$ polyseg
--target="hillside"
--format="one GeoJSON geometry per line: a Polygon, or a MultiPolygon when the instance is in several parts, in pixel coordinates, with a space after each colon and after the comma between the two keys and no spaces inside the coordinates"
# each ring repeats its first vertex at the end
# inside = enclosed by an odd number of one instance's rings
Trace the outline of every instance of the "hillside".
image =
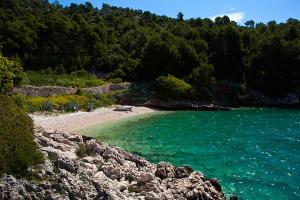
{"type": "Polygon", "coordinates": [[[145,82],[155,80],[157,77],[170,74],[191,84],[199,95],[210,93],[216,84],[226,82],[236,84],[239,92],[244,93],[250,88],[263,92],[267,96],[283,96],[299,90],[300,70],[300,22],[296,19],[288,19],[286,23],[277,24],[274,20],[266,24],[249,21],[243,27],[232,21],[226,16],[219,17],[214,21],[207,19],[195,19],[183,20],[183,14],[179,13],[177,19],[156,15],[145,11],[114,7],[104,4],[102,8],[95,8],[89,3],[79,5],[75,4],[65,7],[56,3],[51,4],[44,0],[2,0],[0,4],[0,46],[3,56],[12,58],[21,63],[25,70],[46,71],[53,71],[59,74],[68,73],[82,69],[107,74],[114,78],[121,78],[126,81],[145,82]]]}

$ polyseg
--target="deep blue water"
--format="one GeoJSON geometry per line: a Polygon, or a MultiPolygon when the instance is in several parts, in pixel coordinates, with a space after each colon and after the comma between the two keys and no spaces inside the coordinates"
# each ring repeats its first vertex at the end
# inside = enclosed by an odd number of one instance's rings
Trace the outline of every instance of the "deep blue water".
{"type": "Polygon", "coordinates": [[[196,112],[190,111],[170,112],[162,114],[135,118],[118,123],[86,130],[87,134],[95,135],[109,143],[123,148],[128,151],[139,154],[153,162],[168,161],[176,165],[188,165],[204,173],[208,178],[217,177],[227,195],[236,194],[242,199],[263,199],[282,200],[286,199],[293,200],[300,199],[300,110],[270,109],[238,109],[230,112],[196,112]]]}

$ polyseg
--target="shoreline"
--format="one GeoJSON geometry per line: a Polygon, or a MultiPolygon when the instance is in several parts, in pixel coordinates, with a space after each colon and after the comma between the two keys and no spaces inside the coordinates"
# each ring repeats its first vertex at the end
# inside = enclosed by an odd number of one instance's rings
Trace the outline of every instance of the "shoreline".
{"type": "Polygon", "coordinates": [[[30,115],[35,125],[43,128],[48,131],[56,131],[54,130],[65,132],[70,132],[74,133],[81,134],[80,130],[91,127],[97,125],[105,124],[127,118],[141,115],[151,113],[160,112],[156,109],[145,107],[133,107],[132,112],[116,111],[115,112],[114,107],[108,107],[106,108],[101,108],[97,109],[92,112],[85,112],[81,111],[73,113],[66,113],[55,115],[47,115],[39,113],[31,114],[30,115]]]}
{"type": "Polygon", "coordinates": [[[194,170],[190,167],[186,166],[175,166],[167,162],[161,162],[157,164],[149,162],[144,158],[127,152],[119,148],[110,145],[93,138],[66,132],[49,132],[36,126],[34,133],[34,138],[43,154],[45,159],[44,163],[35,168],[29,168],[28,173],[34,180],[4,174],[0,179],[0,199],[85,199],[90,200],[94,199],[129,200],[137,199],[154,200],[163,199],[167,200],[180,199],[184,200],[191,199],[204,199],[225,200],[226,198],[218,179],[214,178],[207,179],[203,173],[194,170]]]}
{"type": "MultiPolygon", "coordinates": [[[[110,107],[105,107],[99,108],[91,112],[87,112],[81,111],[70,113],[52,113],[48,114],[42,113],[36,113],[28,115],[33,119],[35,125],[43,128],[48,131],[56,131],[69,132],[83,135],[82,130],[88,129],[100,125],[106,125],[110,123],[115,123],[127,118],[139,116],[146,114],[156,113],[168,111],[192,110],[190,109],[159,109],[158,107],[138,106],[133,106],[132,111],[124,112],[126,111],[115,111],[113,106],[110,107]]],[[[265,108],[292,109],[286,107],[250,106],[231,106],[229,110],[233,110],[241,108],[265,108]]],[[[197,111],[223,111],[225,110],[212,109],[209,107],[211,109],[202,109],[197,111]]],[[[198,110],[194,109],[196,111],[198,110]]]]}

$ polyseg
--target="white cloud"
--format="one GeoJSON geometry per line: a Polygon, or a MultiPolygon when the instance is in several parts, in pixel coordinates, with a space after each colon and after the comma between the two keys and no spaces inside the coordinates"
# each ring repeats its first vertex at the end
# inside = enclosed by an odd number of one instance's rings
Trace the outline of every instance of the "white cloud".
{"type": "Polygon", "coordinates": [[[233,13],[227,13],[221,14],[211,17],[212,21],[213,20],[218,17],[222,17],[226,15],[227,16],[231,19],[230,20],[234,21],[238,23],[242,21],[245,17],[245,13],[243,12],[237,12],[233,13]]]}

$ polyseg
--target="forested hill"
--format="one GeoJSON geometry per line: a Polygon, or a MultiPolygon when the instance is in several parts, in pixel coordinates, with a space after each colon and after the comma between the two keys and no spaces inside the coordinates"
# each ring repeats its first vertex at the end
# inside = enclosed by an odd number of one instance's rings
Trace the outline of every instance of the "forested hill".
{"type": "Polygon", "coordinates": [[[90,70],[94,69],[104,72],[112,72],[115,77],[120,77],[128,81],[151,81],[162,75],[171,74],[188,82],[196,89],[210,88],[214,83],[224,81],[242,84],[245,88],[252,88],[262,91],[267,95],[274,96],[284,95],[299,89],[300,73],[300,22],[295,19],[288,19],[286,23],[277,24],[274,20],[266,24],[249,21],[243,26],[238,25],[227,17],[220,17],[213,21],[209,19],[194,19],[184,20],[181,12],[176,19],[163,16],[158,16],[149,12],[114,7],[104,4],[101,9],[93,7],[90,3],[80,4],[72,4],[66,8],[57,3],[51,4],[44,0],[0,0],[0,46],[3,56],[12,57],[21,61],[25,70],[40,70],[51,68],[59,72],[70,72],[82,69],[90,70]]]}

